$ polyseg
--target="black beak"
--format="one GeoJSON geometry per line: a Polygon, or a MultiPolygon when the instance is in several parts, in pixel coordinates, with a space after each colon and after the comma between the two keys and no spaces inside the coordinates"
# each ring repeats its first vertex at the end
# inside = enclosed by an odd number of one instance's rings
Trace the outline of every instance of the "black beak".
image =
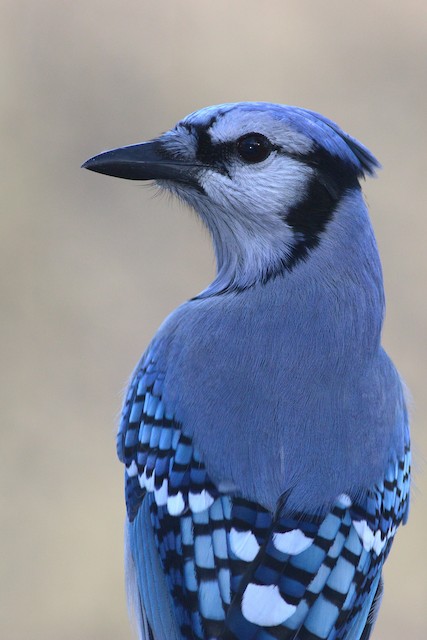
{"type": "Polygon", "coordinates": [[[195,177],[202,165],[188,163],[181,159],[171,157],[165,150],[160,141],[153,141],[132,145],[104,152],[86,161],[81,167],[103,174],[133,180],[169,180],[189,184],[196,188],[200,188],[195,177]]]}

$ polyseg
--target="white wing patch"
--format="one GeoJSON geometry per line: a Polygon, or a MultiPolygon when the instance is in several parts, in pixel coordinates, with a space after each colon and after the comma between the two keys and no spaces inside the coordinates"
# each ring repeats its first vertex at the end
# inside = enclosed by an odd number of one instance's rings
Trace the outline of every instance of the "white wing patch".
{"type": "Polygon", "coordinates": [[[343,506],[346,508],[347,508],[351,507],[353,503],[349,495],[344,493],[343,493],[338,496],[337,501],[338,502],[343,506]]]}
{"type": "Polygon", "coordinates": [[[194,493],[190,491],[188,495],[188,501],[191,511],[195,513],[199,513],[209,508],[213,503],[214,499],[206,489],[204,489],[199,493],[194,493]]]}
{"type": "Polygon", "coordinates": [[[138,475],[138,468],[136,463],[133,459],[130,465],[126,467],[126,471],[129,477],[133,477],[138,475]]]}
{"type": "Polygon", "coordinates": [[[369,552],[372,548],[374,543],[374,533],[369,527],[366,520],[360,521],[353,521],[353,525],[362,543],[365,550],[369,552]]]}
{"type": "Polygon", "coordinates": [[[232,528],[230,532],[230,545],[233,552],[238,558],[247,562],[253,561],[257,555],[260,547],[254,534],[250,531],[239,531],[234,528],[232,528]]]}
{"type": "Polygon", "coordinates": [[[169,496],[167,500],[167,507],[169,514],[173,516],[177,516],[182,514],[185,508],[185,502],[182,493],[178,492],[175,496],[169,496]]]}
{"type": "Polygon", "coordinates": [[[378,557],[381,554],[387,543],[395,534],[396,530],[396,526],[391,526],[385,535],[381,530],[378,530],[374,533],[368,524],[366,520],[357,521],[353,520],[353,525],[362,543],[365,550],[369,551],[373,550],[378,557]]]}
{"type": "Polygon", "coordinates": [[[258,585],[253,583],[249,583],[246,588],[243,595],[241,609],[244,616],[251,623],[266,627],[275,626],[281,624],[296,612],[296,606],[291,605],[284,600],[281,595],[277,585],[258,585]]]}
{"type": "Polygon", "coordinates": [[[168,497],[168,482],[167,478],[165,478],[162,483],[159,489],[155,489],[154,492],[155,496],[155,500],[158,506],[163,506],[167,505],[168,497]]]}
{"type": "Polygon", "coordinates": [[[274,547],[279,551],[291,555],[296,555],[304,551],[313,543],[313,539],[307,536],[299,529],[295,529],[284,533],[274,533],[273,540],[274,547]]]}

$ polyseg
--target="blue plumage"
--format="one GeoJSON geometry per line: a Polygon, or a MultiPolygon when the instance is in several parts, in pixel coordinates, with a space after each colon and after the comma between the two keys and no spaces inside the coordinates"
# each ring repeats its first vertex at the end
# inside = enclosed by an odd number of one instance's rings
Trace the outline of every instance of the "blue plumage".
{"type": "Polygon", "coordinates": [[[380,343],[384,301],[381,267],[359,180],[380,165],[367,149],[326,118],[305,109],[263,103],[241,103],[208,107],[192,114],[157,140],[103,153],[84,164],[94,171],[131,179],[154,180],[193,207],[211,232],[217,261],[217,277],[207,289],[177,309],[162,325],[136,369],[127,393],[117,440],[118,456],[124,464],[128,520],[126,553],[129,600],[133,606],[141,640],[187,639],[262,640],[369,640],[382,596],[381,571],[399,524],[407,520],[410,477],[409,429],[401,380],[380,343]]]}

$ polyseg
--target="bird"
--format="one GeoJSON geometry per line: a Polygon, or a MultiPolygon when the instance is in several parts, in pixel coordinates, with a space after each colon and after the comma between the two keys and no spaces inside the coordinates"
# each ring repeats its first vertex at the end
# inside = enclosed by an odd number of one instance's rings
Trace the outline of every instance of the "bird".
{"type": "Polygon", "coordinates": [[[381,263],[360,180],[375,174],[380,165],[368,149],[326,117],[309,109],[265,102],[241,102],[205,107],[187,116],[167,132],[151,140],[100,153],[84,163],[84,169],[129,180],[151,181],[191,207],[210,232],[216,259],[216,275],[209,286],[177,308],[160,327],[136,367],[125,395],[117,438],[118,458],[124,463],[126,508],[125,567],[128,601],[141,640],[368,640],[375,624],[383,592],[382,570],[399,524],[407,522],[410,490],[410,439],[406,392],[401,377],[380,343],[385,304],[381,263]]]}

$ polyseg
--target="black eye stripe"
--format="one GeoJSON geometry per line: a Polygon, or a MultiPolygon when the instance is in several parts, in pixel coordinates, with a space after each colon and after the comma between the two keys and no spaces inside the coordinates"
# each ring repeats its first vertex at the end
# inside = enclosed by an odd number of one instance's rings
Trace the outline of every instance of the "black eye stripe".
{"type": "Polygon", "coordinates": [[[302,163],[312,168],[318,176],[322,176],[324,184],[329,184],[331,192],[336,192],[335,182],[346,185],[354,183],[355,178],[353,169],[341,160],[319,146],[315,146],[307,152],[301,153],[294,151],[287,150],[272,142],[265,136],[257,132],[246,134],[236,140],[224,142],[213,142],[207,128],[203,126],[196,127],[191,124],[191,129],[197,134],[197,147],[196,156],[201,164],[212,167],[221,174],[231,177],[229,169],[233,159],[237,159],[248,164],[255,164],[261,162],[262,153],[258,159],[244,159],[239,152],[239,144],[241,152],[242,143],[253,137],[258,141],[265,141],[264,160],[273,152],[302,163]]]}
{"type": "Polygon", "coordinates": [[[204,164],[215,167],[220,173],[228,174],[226,163],[235,156],[246,163],[253,164],[258,163],[264,160],[274,151],[281,151],[281,149],[275,145],[264,135],[256,132],[247,134],[233,141],[221,142],[213,142],[210,135],[205,127],[194,127],[197,134],[198,143],[196,155],[198,160],[204,164]]]}

